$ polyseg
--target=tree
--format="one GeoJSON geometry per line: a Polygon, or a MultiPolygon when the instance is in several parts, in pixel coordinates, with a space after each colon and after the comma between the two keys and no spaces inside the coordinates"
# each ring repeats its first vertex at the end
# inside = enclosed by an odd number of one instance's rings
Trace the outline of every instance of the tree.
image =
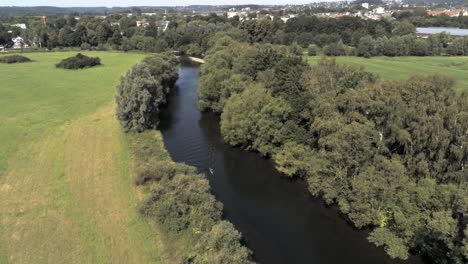
{"type": "Polygon", "coordinates": [[[453,56],[461,56],[465,55],[465,46],[467,45],[464,38],[455,38],[452,42],[447,48],[447,54],[453,56]]]}
{"type": "Polygon", "coordinates": [[[110,43],[117,47],[119,47],[122,43],[123,38],[119,30],[114,30],[114,31],[111,38],[109,39],[110,43]]]}
{"type": "Polygon", "coordinates": [[[341,40],[338,42],[329,44],[329,45],[324,46],[323,51],[325,55],[330,56],[343,56],[347,55],[347,51],[346,47],[341,40]]]}
{"type": "Polygon", "coordinates": [[[307,52],[308,50],[308,56],[316,56],[317,54],[317,46],[313,44],[309,45],[307,52]]]}
{"type": "Polygon", "coordinates": [[[58,36],[58,41],[59,45],[66,46],[72,46],[76,43],[74,43],[73,31],[67,26],[61,29],[60,30],[58,36]]]}
{"type": "Polygon", "coordinates": [[[241,145],[250,150],[255,139],[255,129],[259,114],[263,107],[269,103],[272,99],[271,96],[265,88],[258,84],[246,88],[241,94],[233,94],[226,103],[221,116],[221,131],[226,142],[232,145],[241,145]]]}
{"type": "Polygon", "coordinates": [[[109,23],[105,22],[101,22],[96,28],[96,37],[98,41],[98,43],[103,44],[107,42],[109,36],[111,36],[111,32],[109,23]]]}
{"type": "Polygon", "coordinates": [[[359,44],[356,50],[356,54],[357,56],[361,56],[367,58],[369,58],[376,55],[376,52],[374,40],[370,36],[366,36],[362,38],[361,38],[359,42],[359,44]]]}
{"type": "Polygon", "coordinates": [[[132,131],[141,132],[146,129],[155,128],[159,125],[159,106],[164,100],[165,93],[162,87],[151,74],[150,70],[146,64],[137,64],[122,77],[120,83],[117,87],[117,94],[116,98],[117,106],[116,115],[122,126],[125,131],[132,131]]]}
{"type": "Polygon", "coordinates": [[[406,21],[402,22],[397,21],[396,23],[395,21],[394,27],[392,32],[393,34],[398,36],[402,36],[410,34],[414,34],[416,33],[416,29],[414,25],[406,21]]]}

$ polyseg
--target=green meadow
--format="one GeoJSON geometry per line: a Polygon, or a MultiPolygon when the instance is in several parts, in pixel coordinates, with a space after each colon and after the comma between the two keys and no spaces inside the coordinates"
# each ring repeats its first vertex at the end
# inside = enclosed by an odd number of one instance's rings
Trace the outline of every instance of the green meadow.
{"type": "Polygon", "coordinates": [[[55,64],[65,58],[72,56],[77,52],[59,52],[55,53],[25,53],[33,62],[18,64],[0,64],[0,106],[0,223],[0,263],[160,263],[160,239],[137,211],[142,194],[135,188],[132,180],[127,142],[114,115],[114,92],[120,76],[142,59],[144,55],[112,52],[84,52],[89,56],[101,57],[102,66],[76,71],[55,68],[55,64]]]}
{"type": "MultiPolygon", "coordinates": [[[[374,57],[369,59],[358,57],[335,57],[338,63],[357,65],[363,66],[367,71],[378,74],[382,79],[402,79],[407,78],[413,75],[424,75],[441,74],[449,76],[455,79],[456,83],[455,85],[458,91],[468,90],[468,57],[374,57]]],[[[320,57],[308,57],[309,64],[316,65],[320,57]]]]}

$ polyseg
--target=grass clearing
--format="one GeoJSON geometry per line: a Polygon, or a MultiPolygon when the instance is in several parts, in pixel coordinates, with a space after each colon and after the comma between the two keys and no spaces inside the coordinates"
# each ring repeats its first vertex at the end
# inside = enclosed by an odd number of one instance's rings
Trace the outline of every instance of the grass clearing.
{"type": "Polygon", "coordinates": [[[0,87],[0,102],[3,110],[0,114],[0,218],[0,263],[160,263],[160,243],[153,229],[137,211],[137,205],[141,199],[140,194],[132,181],[126,140],[114,116],[113,93],[119,78],[128,68],[142,59],[144,55],[100,52],[89,52],[89,56],[99,56],[105,65],[90,69],[75,71],[56,69],[55,63],[76,53],[73,52],[27,54],[33,59],[32,63],[17,65],[0,65],[0,71],[3,81],[0,87]]]}
{"type": "MultiPolygon", "coordinates": [[[[455,88],[460,91],[468,89],[468,57],[373,57],[369,59],[358,57],[348,56],[350,57],[335,57],[338,63],[350,64],[363,66],[367,71],[378,74],[382,79],[404,79],[414,75],[426,75],[441,74],[453,77],[456,81],[455,88]]],[[[309,64],[316,65],[320,57],[308,57],[309,64]]]]}

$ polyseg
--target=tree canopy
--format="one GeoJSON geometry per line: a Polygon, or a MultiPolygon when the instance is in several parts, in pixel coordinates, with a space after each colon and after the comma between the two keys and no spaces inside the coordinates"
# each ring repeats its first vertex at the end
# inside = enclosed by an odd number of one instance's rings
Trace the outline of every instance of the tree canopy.
{"type": "MultiPolygon", "coordinates": [[[[221,131],[226,142],[273,157],[279,171],[290,177],[302,177],[307,180],[310,193],[324,198],[327,203],[337,205],[358,228],[370,228],[369,241],[384,248],[392,258],[406,259],[413,252],[430,257],[436,263],[465,263],[467,259],[468,172],[465,167],[468,160],[468,94],[458,94],[453,87],[454,81],[444,76],[416,76],[401,81],[384,81],[358,67],[341,65],[330,59],[322,59],[317,66],[309,68],[292,50],[266,44],[248,45],[233,41],[214,42],[201,69],[200,108],[221,113],[221,131]]],[[[373,52],[363,46],[359,52],[373,52]]]]}

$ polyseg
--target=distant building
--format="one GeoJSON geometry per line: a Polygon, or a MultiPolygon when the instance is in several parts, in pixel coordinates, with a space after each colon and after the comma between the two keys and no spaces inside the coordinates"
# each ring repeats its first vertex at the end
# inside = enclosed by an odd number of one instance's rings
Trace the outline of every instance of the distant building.
{"type": "Polygon", "coordinates": [[[463,16],[468,16],[468,10],[458,9],[454,9],[452,10],[429,10],[427,11],[427,15],[432,16],[446,15],[452,17],[457,17],[461,14],[463,16]]]}
{"type": "Polygon", "coordinates": [[[366,9],[369,9],[369,3],[362,3],[362,7],[366,9]]]}
{"type": "Polygon", "coordinates": [[[27,29],[26,24],[22,23],[17,23],[19,24],[14,24],[10,26],[14,27],[18,27],[22,29],[26,29],[26,27],[27,29]]]}
{"type": "Polygon", "coordinates": [[[385,8],[383,7],[378,7],[372,11],[376,14],[384,14],[385,12],[385,8]]]}
{"type": "Polygon", "coordinates": [[[229,11],[228,13],[227,11],[227,16],[228,18],[232,18],[236,16],[237,16],[242,19],[242,18],[247,17],[248,13],[249,12],[244,11],[238,12],[233,11],[229,11]]]}
{"type": "Polygon", "coordinates": [[[22,38],[18,36],[18,37],[12,39],[13,43],[13,49],[17,49],[24,48],[28,47],[28,45],[24,43],[24,42],[23,38],[22,38]]]}
{"type": "Polygon", "coordinates": [[[142,20],[137,20],[136,23],[137,27],[145,27],[149,26],[149,24],[146,19],[140,19],[142,20]]]}
{"type": "Polygon", "coordinates": [[[227,11],[227,16],[228,18],[232,18],[238,15],[238,13],[234,11],[229,11],[228,13],[227,11]]]}
{"type": "Polygon", "coordinates": [[[162,20],[160,21],[156,21],[156,25],[159,30],[166,31],[170,23],[171,22],[166,20],[162,20]]]}
{"type": "Polygon", "coordinates": [[[0,46],[0,52],[5,52],[5,47],[1,45],[0,46]]]}

